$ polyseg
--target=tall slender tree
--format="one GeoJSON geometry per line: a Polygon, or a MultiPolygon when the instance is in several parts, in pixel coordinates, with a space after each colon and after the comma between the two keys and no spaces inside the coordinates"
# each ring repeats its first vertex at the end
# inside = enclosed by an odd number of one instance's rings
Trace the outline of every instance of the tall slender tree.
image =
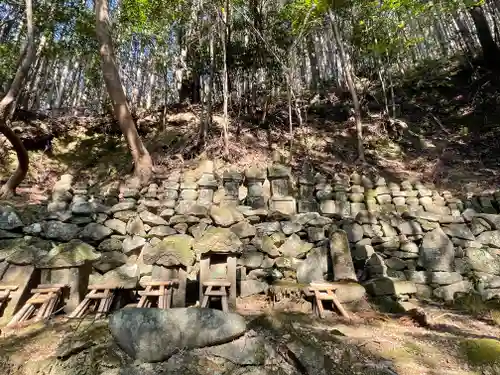
{"type": "Polygon", "coordinates": [[[133,159],[135,176],[139,178],[140,182],[143,184],[147,183],[152,177],[152,160],[138,133],[135,123],[132,117],[124,90],[121,81],[115,57],[110,30],[110,23],[108,5],[107,0],[96,0],[96,30],[100,53],[103,77],[110,98],[113,104],[114,114],[119,124],[121,130],[127,142],[133,159]]]}

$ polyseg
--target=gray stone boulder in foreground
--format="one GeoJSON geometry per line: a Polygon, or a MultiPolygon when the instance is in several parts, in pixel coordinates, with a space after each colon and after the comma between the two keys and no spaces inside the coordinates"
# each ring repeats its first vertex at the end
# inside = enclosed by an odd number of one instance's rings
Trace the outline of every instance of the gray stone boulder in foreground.
{"type": "Polygon", "coordinates": [[[226,313],[219,310],[204,308],[174,308],[166,310],[144,308],[127,308],[118,311],[111,315],[109,321],[109,327],[112,335],[119,347],[134,359],[149,363],[163,361],[167,359],[179,350],[199,348],[221,344],[229,342],[243,335],[246,330],[246,323],[242,316],[234,313],[226,313]]]}

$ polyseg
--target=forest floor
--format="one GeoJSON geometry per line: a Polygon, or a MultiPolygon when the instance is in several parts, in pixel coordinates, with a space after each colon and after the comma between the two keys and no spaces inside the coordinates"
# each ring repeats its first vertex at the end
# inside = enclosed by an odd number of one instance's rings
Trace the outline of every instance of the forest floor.
{"type": "MultiPolygon", "coordinates": [[[[451,66],[428,67],[425,76],[417,72],[395,91],[397,118],[409,126],[404,132],[396,130],[372,108],[381,108],[381,101],[363,99],[366,164],[357,163],[355,129],[345,110],[345,104],[333,92],[327,92],[319,103],[311,106],[302,126],[295,129],[291,166],[298,173],[307,162],[323,174],[356,171],[373,175],[378,174],[395,183],[405,179],[418,179],[435,184],[437,188],[463,194],[473,194],[500,187],[500,77],[480,69],[451,66]]],[[[340,348],[353,347],[381,361],[390,361],[399,375],[495,375],[500,374],[500,308],[491,309],[473,301],[458,309],[448,309],[441,306],[425,306],[432,325],[421,327],[408,320],[381,313],[358,314],[354,322],[347,323],[333,316],[322,322],[307,318],[307,328],[321,339],[322,331],[335,332],[340,348]]],[[[12,125],[21,136],[29,149],[31,164],[28,177],[21,187],[19,201],[37,203],[47,198],[47,192],[61,173],[70,173],[78,178],[97,185],[121,178],[130,172],[131,161],[122,136],[111,117],[62,116],[55,118],[28,115],[14,121],[12,125]]],[[[217,112],[203,152],[199,153],[196,147],[201,108],[195,106],[170,108],[162,126],[162,111],[151,111],[138,117],[138,128],[153,158],[157,173],[188,167],[202,158],[213,158],[218,172],[228,168],[242,170],[251,165],[266,166],[277,152],[287,160],[290,156],[286,104],[280,103],[270,109],[266,127],[239,114],[236,108],[231,111],[229,157],[223,155],[221,113],[217,112]]],[[[16,332],[16,339],[4,332],[0,338],[0,358],[14,352],[21,361],[43,359],[54,354],[62,338],[71,334],[74,327],[57,321],[50,326],[25,328],[16,332]],[[23,342],[22,351],[15,343],[23,342]]],[[[14,152],[0,138],[0,180],[6,179],[16,165],[14,152]]],[[[254,313],[250,303],[242,313],[249,315],[254,313]]]]}
{"type": "MultiPolygon", "coordinates": [[[[347,113],[345,102],[332,91],[325,90],[318,102],[308,107],[307,115],[303,114],[303,126],[295,127],[290,164],[295,171],[300,171],[307,162],[318,171],[327,175],[342,171],[349,172],[355,171],[383,176],[389,181],[399,182],[405,179],[418,179],[435,184],[437,188],[473,194],[500,186],[500,76],[479,68],[437,63],[408,76],[395,91],[396,124],[406,123],[407,128],[403,131],[379,114],[383,104],[375,86],[368,89],[362,97],[366,164],[357,163],[356,144],[354,123],[347,113]]],[[[200,158],[208,157],[215,160],[217,170],[232,168],[241,170],[250,165],[267,165],[276,154],[290,161],[290,138],[286,103],[271,105],[264,126],[233,106],[230,114],[229,141],[229,154],[225,158],[223,153],[221,112],[216,112],[203,153],[197,146],[201,109],[196,106],[179,106],[168,108],[164,122],[162,110],[145,112],[137,120],[139,130],[152,155],[156,171],[160,172],[187,167],[200,158]]],[[[87,181],[99,183],[122,177],[129,172],[131,167],[130,156],[116,123],[110,116],[90,117],[65,116],[41,118],[30,113],[21,113],[12,125],[30,150],[30,171],[25,183],[34,199],[41,197],[60,173],[71,173],[87,181]]],[[[0,139],[0,180],[6,179],[15,166],[15,153],[0,139]]]]}
{"type": "MultiPolygon", "coordinates": [[[[312,317],[310,311],[301,313],[279,308],[275,310],[263,309],[258,303],[248,301],[239,304],[238,312],[245,316],[251,329],[268,326],[285,338],[290,335],[298,334],[320,345],[321,349],[334,363],[324,364],[330,375],[362,374],[367,375],[383,374],[414,375],[500,375],[500,310],[484,310],[480,315],[473,305],[472,309],[426,305],[425,310],[430,324],[424,328],[405,316],[382,313],[367,309],[351,314],[351,320],[346,320],[331,312],[322,320],[312,317]]],[[[8,363],[25,364],[19,375],[46,374],[67,374],[63,372],[44,372],[51,363],[57,363],[59,357],[70,363],[68,356],[81,355],[77,360],[81,365],[80,374],[86,365],[86,357],[99,348],[101,365],[105,367],[117,367],[119,363],[112,355],[113,347],[106,321],[95,321],[88,319],[82,322],[56,317],[45,323],[41,322],[22,328],[2,332],[0,336],[0,368],[4,365],[10,375],[8,363]]]]}

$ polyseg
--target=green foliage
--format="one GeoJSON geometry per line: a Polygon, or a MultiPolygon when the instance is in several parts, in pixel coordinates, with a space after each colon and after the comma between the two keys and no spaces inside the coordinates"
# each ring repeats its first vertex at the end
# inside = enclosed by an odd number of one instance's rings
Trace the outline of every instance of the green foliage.
{"type": "Polygon", "coordinates": [[[473,339],[465,340],[462,344],[462,348],[468,360],[472,365],[479,366],[500,366],[500,342],[494,339],[481,338],[483,339],[473,339]]]}

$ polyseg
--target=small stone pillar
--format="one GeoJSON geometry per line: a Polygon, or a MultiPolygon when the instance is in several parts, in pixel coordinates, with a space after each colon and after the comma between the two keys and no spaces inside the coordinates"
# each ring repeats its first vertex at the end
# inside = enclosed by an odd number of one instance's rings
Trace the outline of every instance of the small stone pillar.
{"type": "Polygon", "coordinates": [[[92,271],[92,267],[90,263],[87,263],[80,266],[72,267],[49,268],[41,269],[41,284],[65,284],[69,286],[63,290],[63,297],[64,311],[69,314],[76,309],[76,308],[83,299],[87,290],[89,277],[92,271]]]}
{"type": "Polygon", "coordinates": [[[314,196],[314,177],[312,168],[306,166],[302,172],[299,178],[299,192],[298,211],[299,213],[312,212],[317,212],[319,207],[317,202],[314,196]]]}
{"type": "Polygon", "coordinates": [[[92,272],[92,262],[100,260],[101,254],[96,252],[93,247],[79,240],[73,240],[69,242],[61,244],[55,247],[44,257],[39,261],[37,267],[41,269],[41,284],[67,284],[69,287],[64,289],[63,300],[65,305],[63,310],[67,313],[73,312],[86,295],[90,275],[92,272]]]}
{"type": "Polygon", "coordinates": [[[248,206],[252,207],[254,209],[260,209],[267,208],[267,203],[268,197],[266,197],[264,193],[263,184],[266,178],[266,171],[255,167],[251,167],[245,171],[246,182],[247,186],[248,192],[246,200],[248,206]]]}
{"type": "Polygon", "coordinates": [[[162,206],[165,208],[170,208],[170,209],[175,207],[175,203],[179,196],[179,186],[180,188],[179,181],[180,175],[176,173],[169,175],[167,179],[162,182],[163,193],[162,198],[162,206]]]}
{"type": "Polygon", "coordinates": [[[280,164],[274,164],[268,168],[268,176],[271,186],[271,198],[269,204],[269,211],[285,216],[291,216],[297,213],[295,197],[291,196],[292,191],[291,180],[290,181],[291,172],[290,168],[280,164]]]}
{"type": "Polygon", "coordinates": [[[152,273],[152,281],[164,281],[176,279],[180,282],[173,289],[173,307],[184,307],[186,303],[187,277],[187,268],[192,266],[195,261],[195,254],[192,248],[194,240],[191,236],[183,234],[178,234],[166,237],[161,241],[153,246],[149,244],[144,247],[143,252],[143,258],[144,264],[153,266],[152,273]]]}
{"type": "Polygon", "coordinates": [[[332,259],[334,279],[335,281],[348,280],[352,280],[357,281],[357,278],[351,254],[347,234],[344,230],[335,230],[330,237],[330,254],[332,259]]]}
{"type": "Polygon", "coordinates": [[[221,203],[225,205],[239,205],[239,188],[243,178],[242,174],[236,171],[225,171],[223,177],[223,184],[225,192],[225,195],[221,203]]]}
{"type": "Polygon", "coordinates": [[[215,178],[214,173],[213,162],[206,160],[208,161],[204,161],[200,167],[201,172],[201,176],[198,181],[199,191],[197,203],[200,205],[210,208],[213,202],[214,193],[218,188],[218,183],[215,178]]]}
{"type": "Polygon", "coordinates": [[[194,243],[194,249],[200,262],[199,287],[200,304],[204,297],[203,282],[216,279],[225,279],[231,283],[229,290],[228,302],[230,310],[236,308],[237,284],[237,257],[241,254],[243,245],[241,241],[237,235],[227,228],[212,227],[205,232],[199,240],[194,243]]]}

